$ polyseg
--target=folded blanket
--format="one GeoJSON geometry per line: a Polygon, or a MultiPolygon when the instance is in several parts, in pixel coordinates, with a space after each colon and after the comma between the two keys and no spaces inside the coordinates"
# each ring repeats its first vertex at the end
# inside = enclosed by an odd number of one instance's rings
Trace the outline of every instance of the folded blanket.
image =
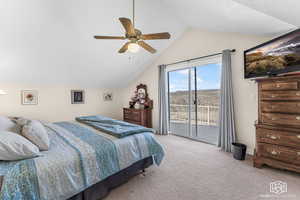
{"type": "Polygon", "coordinates": [[[133,124],[122,121],[116,120],[98,115],[94,116],[78,117],[76,119],[77,121],[90,126],[98,130],[105,132],[114,136],[118,138],[122,138],[130,135],[142,133],[146,132],[150,132],[155,133],[155,130],[138,125],[133,124]]]}

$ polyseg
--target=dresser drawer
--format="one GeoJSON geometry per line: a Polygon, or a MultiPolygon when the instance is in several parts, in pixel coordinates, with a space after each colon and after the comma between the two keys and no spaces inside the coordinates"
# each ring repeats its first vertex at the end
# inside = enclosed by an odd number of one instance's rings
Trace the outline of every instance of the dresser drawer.
{"type": "Polygon", "coordinates": [[[300,163],[300,150],[295,149],[281,146],[268,144],[260,143],[258,143],[258,146],[257,151],[258,155],[274,159],[290,163],[299,165],[300,163]]]}
{"type": "Polygon", "coordinates": [[[263,101],[265,102],[261,102],[261,111],[264,112],[274,112],[285,113],[289,113],[300,114],[300,102],[277,102],[263,101]]]}
{"type": "Polygon", "coordinates": [[[137,112],[132,112],[130,113],[124,113],[124,119],[126,119],[134,121],[140,121],[141,119],[141,113],[137,112]]]}
{"type": "Polygon", "coordinates": [[[122,111],[124,111],[124,114],[132,114],[133,113],[138,114],[141,112],[139,110],[126,108],[122,111]]]}
{"type": "Polygon", "coordinates": [[[257,142],[273,144],[281,145],[295,148],[300,149],[300,133],[298,133],[283,131],[274,130],[261,128],[257,128],[256,130],[256,134],[257,142]]]}
{"type": "Polygon", "coordinates": [[[274,92],[263,91],[262,93],[261,91],[260,98],[262,100],[300,100],[300,91],[272,91],[274,92]]]}
{"type": "Polygon", "coordinates": [[[261,90],[273,90],[271,91],[276,90],[297,90],[298,88],[298,82],[296,81],[291,81],[287,82],[270,82],[262,83],[261,86],[261,90]]]}
{"type": "Polygon", "coordinates": [[[132,124],[142,125],[141,122],[129,120],[130,119],[124,119],[124,121],[132,124]]]}
{"type": "Polygon", "coordinates": [[[261,115],[261,119],[263,123],[271,124],[286,125],[296,126],[300,126],[300,115],[287,114],[269,113],[262,113],[261,115]]]}

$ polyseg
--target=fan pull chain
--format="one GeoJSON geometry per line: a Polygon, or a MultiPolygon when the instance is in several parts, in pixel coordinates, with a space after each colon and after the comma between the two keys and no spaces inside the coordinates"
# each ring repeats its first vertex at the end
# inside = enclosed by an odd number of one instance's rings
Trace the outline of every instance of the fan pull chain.
{"type": "Polygon", "coordinates": [[[135,0],[133,0],[133,26],[135,29],[135,0]]]}

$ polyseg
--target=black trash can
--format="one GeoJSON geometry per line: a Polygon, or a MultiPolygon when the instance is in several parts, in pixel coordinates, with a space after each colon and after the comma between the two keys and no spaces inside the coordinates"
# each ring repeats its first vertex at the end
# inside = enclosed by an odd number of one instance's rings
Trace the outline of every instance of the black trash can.
{"type": "Polygon", "coordinates": [[[233,157],[237,160],[245,160],[247,147],[245,144],[237,143],[232,143],[233,151],[233,157]]]}

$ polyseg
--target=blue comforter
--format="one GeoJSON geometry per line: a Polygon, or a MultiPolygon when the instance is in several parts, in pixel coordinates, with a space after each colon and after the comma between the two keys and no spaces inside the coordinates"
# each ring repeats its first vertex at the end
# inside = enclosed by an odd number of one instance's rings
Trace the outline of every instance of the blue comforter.
{"type": "Polygon", "coordinates": [[[41,156],[36,158],[15,162],[0,162],[0,176],[4,176],[3,183],[0,194],[0,200],[54,200],[67,199],[96,183],[146,157],[152,156],[156,164],[159,165],[163,158],[164,152],[161,146],[155,139],[151,132],[146,132],[129,136],[121,139],[115,138],[75,122],[62,122],[46,125],[51,141],[50,151],[42,152],[41,156]]]}
{"type": "Polygon", "coordinates": [[[152,129],[137,125],[129,123],[122,121],[120,121],[105,117],[98,115],[94,116],[92,116],[80,117],[76,118],[76,120],[87,125],[88,125],[101,131],[103,131],[116,137],[120,138],[135,134],[146,132],[156,132],[152,129]]]}

